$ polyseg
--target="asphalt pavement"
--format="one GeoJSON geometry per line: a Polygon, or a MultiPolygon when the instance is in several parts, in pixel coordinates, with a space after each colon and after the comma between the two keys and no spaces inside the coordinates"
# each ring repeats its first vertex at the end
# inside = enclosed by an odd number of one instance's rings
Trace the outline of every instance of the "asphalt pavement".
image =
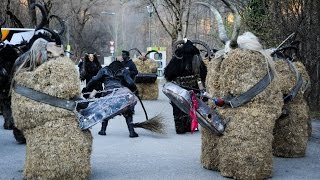
{"type": "MultiPolygon", "coordinates": [[[[160,180],[164,179],[169,180],[200,180],[213,179],[217,180],[228,179],[222,177],[218,172],[207,170],[201,167],[200,159],[201,143],[201,136],[200,131],[192,134],[176,135],[174,128],[171,105],[165,95],[160,91],[158,101],[143,101],[148,113],[149,118],[154,116],[160,113],[165,117],[164,120],[167,126],[165,135],[160,135],[152,133],[143,129],[135,129],[139,136],[138,138],[128,138],[129,134],[124,117],[118,116],[110,121],[107,130],[107,136],[99,136],[100,124],[95,125],[91,130],[93,137],[93,150],[91,158],[92,174],[90,179],[95,180],[125,180],[129,179],[148,180],[160,180]]],[[[316,119],[313,123],[313,134],[308,144],[306,156],[302,158],[274,158],[272,179],[279,180],[298,180],[302,179],[313,180],[320,180],[320,121],[316,119]]],[[[18,180],[23,179],[23,172],[26,150],[25,145],[16,144],[11,130],[4,130],[2,126],[4,117],[0,116],[0,155],[1,159],[0,164],[0,180],[18,180]]],[[[140,104],[138,103],[135,109],[134,122],[144,121],[145,117],[140,104]]]]}

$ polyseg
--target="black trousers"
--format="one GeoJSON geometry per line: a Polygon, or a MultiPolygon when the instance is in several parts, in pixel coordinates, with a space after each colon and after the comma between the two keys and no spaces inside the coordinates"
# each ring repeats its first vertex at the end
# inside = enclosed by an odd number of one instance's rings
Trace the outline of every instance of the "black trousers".
{"type": "Polygon", "coordinates": [[[171,102],[171,103],[173,110],[174,121],[175,125],[175,129],[177,134],[182,134],[187,132],[191,132],[191,120],[190,116],[179,109],[175,104],[171,102]]]}

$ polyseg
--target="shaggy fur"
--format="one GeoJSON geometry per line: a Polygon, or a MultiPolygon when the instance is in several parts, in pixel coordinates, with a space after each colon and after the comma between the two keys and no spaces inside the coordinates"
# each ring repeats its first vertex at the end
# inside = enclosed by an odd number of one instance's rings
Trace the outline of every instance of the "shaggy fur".
{"type": "MultiPolygon", "coordinates": [[[[206,169],[210,169],[219,170],[223,176],[232,177],[236,179],[263,179],[271,176],[272,172],[272,143],[273,137],[272,132],[276,118],[281,114],[282,98],[277,82],[277,78],[275,78],[268,87],[249,102],[237,108],[232,108],[228,107],[218,108],[217,111],[224,119],[228,119],[229,122],[223,136],[219,137],[207,131],[203,131],[202,140],[202,148],[201,161],[206,169]]],[[[216,53],[216,55],[221,54],[217,58],[208,63],[208,77],[206,82],[207,86],[207,91],[217,97],[222,97],[230,94],[236,96],[245,92],[263,78],[271,68],[274,73],[274,66],[270,56],[263,52],[261,45],[258,42],[250,44],[252,40],[257,40],[257,38],[252,36],[252,33],[247,33],[238,38],[239,48],[234,50],[225,49],[223,53],[216,53]],[[245,46],[247,42],[251,46],[245,46]]]]}
{"type": "MultiPolygon", "coordinates": [[[[16,126],[24,132],[27,141],[25,166],[24,171],[24,179],[88,179],[91,171],[90,159],[92,144],[92,137],[89,130],[83,131],[79,128],[76,114],[70,111],[52,106],[32,100],[17,93],[13,89],[12,94],[12,107],[14,119],[16,126]]],[[[41,59],[44,63],[34,69],[19,68],[19,70],[14,77],[15,83],[19,84],[50,95],[64,99],[70,99],[76,96],[80,95],[80,87],[79,76],[73,62],[68,58],[60,56],[56,58],[52,58],[47,63],[45,59],[41,59]]],[[[37,55],[30,56],[29,64],[35,64],[37,55]]],[[[35,44],[38,42],[38,48],[33,49],[36,53],[44,49],[37,40],[35,44]]]]}
{"type": "MultiPolygon", "coordinates": [[[[158,98],[159,92],[158,81],[157,81],[153,83],[138,83],[136,84],[138,89],[139,95],[143,100],[157,100],[158,98]]],[[[141,56],[136,59],[132,60],[135,64],[139,73],[157,73],[158,63],[154,60],[143,57],[145,56],[141,56]]]]}
{"type": "MultiPolygon", "coordinates": [[[[200,80],[204,83],[206,78],[207,70],[206,66],[200,57],[200,51],[194,46],[193,46],[192,42],[188,40],[182,47],[178,48],[175,52],[177,56],[174,56],[166,67],[164,71],[164,76],[167,81],[177,81],[178,77],[183,77],[197,75],[193,80],[192,78],[193,83],[187,86],[191,88],[199,89],[196,81],[200,80]],[[181,59],[177,58],[179,57],[184,57],[181,59]],[[194,79],[198,76],[199,79],[194,79]]],[[[179,108],[172,104],[173,108],[173,113],[175,124],[177,134],[180,134],[191,131],[191,120],[188,114],[183,113],[179,108]]],[[[191,81],[187,82],[188,83],[191,81]]],[[[182,87],[185,88],[187,87],[182,87]]]]}
{"type": "Polygon", "coordinates": [[[13,121],[12,114],[10,105],[11,103],[10,101],[11,97],[9,96],[10,82],[11,84],[10,77],[12,68],[16,59],[19,55],[16,49],[10,46],[2,46],[4,47],[0,47],[0,108],[2,109],[3,113],[4,123],[3,125],[4,129],[13,129],[14,123],[13,125],[13,121]]]}
{"type": "MultiPolygon", "coordinates": [[[[274,130],[273,153],[275,156],[286,157],[303,157],[305,154],[307,145],[308,137],[308,131],[309,111],[306,100],[304,98],[302,89],[295,98],[291,101],[285,104],[285,108],[289,111],[288,116],[280,117],[276,122],[274,130]]],[[[280,59],[276,59],[276,68],[278,72],[281,83],[280,82],[280,87],[282,92],[284,96],[289,93],[297,81],[295,72],[292,71],[285,60],[280,59]]],[[[299,68],[301,72],[303,70],[303,66],[299,68]]]]}

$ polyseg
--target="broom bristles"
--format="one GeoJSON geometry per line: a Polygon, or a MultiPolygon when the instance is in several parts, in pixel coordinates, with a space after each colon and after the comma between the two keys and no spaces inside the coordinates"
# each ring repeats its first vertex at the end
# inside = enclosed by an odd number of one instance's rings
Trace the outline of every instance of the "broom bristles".
{"type": "Polygon", "coordinates": [[[154,117],[148,120],[142,122],[134,123],[134,128],[142,128],[150,131],[153,132],[161,134],[165,134],[165,124],[163,123],[164,117],[160,114],[159,114],[154,117]]]}

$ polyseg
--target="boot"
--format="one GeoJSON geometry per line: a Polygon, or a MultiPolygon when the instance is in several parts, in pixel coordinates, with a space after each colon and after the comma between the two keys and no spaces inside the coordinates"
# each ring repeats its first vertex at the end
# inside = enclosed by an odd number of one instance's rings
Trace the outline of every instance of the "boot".
{"type": "Polygon", "coordinates": [[[106,130],[108,123],[108,121],[103,121],[102,123],[101,130],[97,133],[100,135],[106,135],[106,130]]]}
{"type": "Polygon", "coordinates": [[[26,144],[26,140],[23,134],[23,132],[14,126],[13,127],[13,133],[14,137],[19,144],[26,144]]]}
{"type": "Polygon", "coordinates": [[[11,107],[10,107],[11,105],[10,100],[5,100],[1,106],[2,106],[2,110],[4,122],[3,126],[5,128],[3,129],[12,130],[14,125],[13,120],[11,107]]]}
{"type": "Polygon", "coordinates": [[[129,137],[132,138],[138,137],[138,135],[135,131],[134,128],[132,115],[127,116],[124,118],[126,118],[126,122],[128,127],[129,133],[129,137]]]}

